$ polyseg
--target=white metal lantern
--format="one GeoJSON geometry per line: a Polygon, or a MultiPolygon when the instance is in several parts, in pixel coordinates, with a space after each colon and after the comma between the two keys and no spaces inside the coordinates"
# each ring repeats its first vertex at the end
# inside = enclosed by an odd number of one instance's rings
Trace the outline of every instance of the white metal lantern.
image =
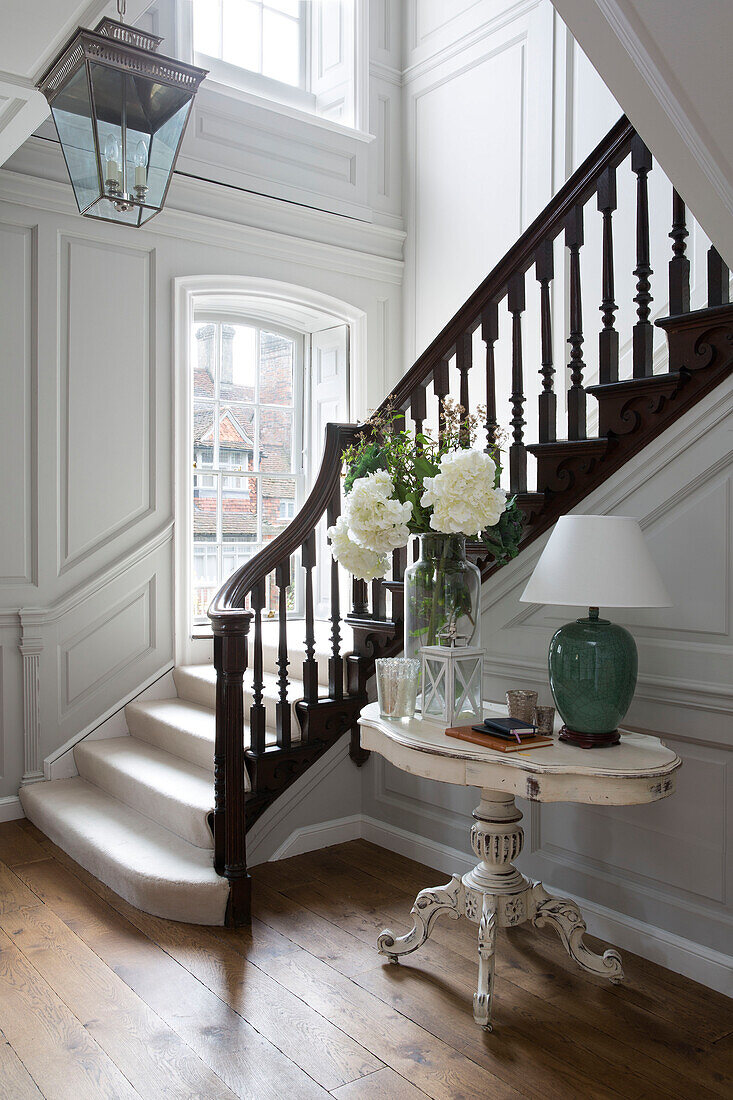
{"type": "Polygon", "coordinates": [[[446,645],[428,645],[421,648],[422,717],[448,727],[483,722],[482,694],[483,666],[483,650],[477,647],[446,645]]]}

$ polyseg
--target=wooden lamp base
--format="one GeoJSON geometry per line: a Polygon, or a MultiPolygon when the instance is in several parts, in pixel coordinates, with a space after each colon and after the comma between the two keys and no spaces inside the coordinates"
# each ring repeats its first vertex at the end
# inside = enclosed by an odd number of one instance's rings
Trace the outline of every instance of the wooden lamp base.
{"type": "Polygon", "coordinates": [[[564,724],[558,736],[560,740],[584,749],[612,746],[620,742],[620,735],[618,729],[604,733],[589,733],[573,731],[564,724]]]}

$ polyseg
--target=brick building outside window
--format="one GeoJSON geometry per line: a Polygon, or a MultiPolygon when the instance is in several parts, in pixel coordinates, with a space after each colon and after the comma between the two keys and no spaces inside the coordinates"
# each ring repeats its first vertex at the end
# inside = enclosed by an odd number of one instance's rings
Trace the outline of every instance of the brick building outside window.
{"type": "MultiPolygon", "coordinates": [[[[223,581],[285,528],[297,510],[302,480],[301,460],[302,410],[296,410],[296,399],[302,392],[299,375],[303,358],[298,336],[224,319],[197,318],[193,327],[193,600],[194,622],[205,623],[207,607],[223,581]]],[[[277,609],[277,590],[272,577],[267,589],[267,610],[277,609]]],[[[289,610],[295,607],[296,593],[292,587],[288,593],[289,610]]]]}

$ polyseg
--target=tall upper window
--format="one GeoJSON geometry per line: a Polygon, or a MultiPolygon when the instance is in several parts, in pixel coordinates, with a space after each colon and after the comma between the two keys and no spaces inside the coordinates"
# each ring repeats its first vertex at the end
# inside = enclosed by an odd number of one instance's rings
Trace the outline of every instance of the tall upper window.
{"type": "Polygon", "coordinates": [[[219,83],[340,122],[349,127],[355,126],[355,37],[354,0],[193,0],[193,40],[194,60],[209,69],[211,78],[219,83]]]}
{"type": "MultiPolygon", "coordinates": [[[[302,409],[302,337],[212,316],[195,320],[193,328],[193,621],[204,622],[208,605],[222,582],[288,525],[302,497],[302,417],[295,409],[302,409]]],[[[273,593],[268,590],[266,603],[271,604],[273,593]]]]}
{"type": "Polygon", "coordinates": [[[306,80],[305,50],[306,32],[306,4],[301,0],[194,0],[194,47],[196,51],[252,73],[261,75],[297,88],[304,88],[306,80]]]}

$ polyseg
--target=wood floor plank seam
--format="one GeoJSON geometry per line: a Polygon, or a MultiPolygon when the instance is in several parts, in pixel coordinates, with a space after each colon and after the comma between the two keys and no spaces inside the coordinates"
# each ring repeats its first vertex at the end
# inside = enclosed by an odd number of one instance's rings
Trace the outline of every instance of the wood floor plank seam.
{"type": "MultiPolygon", "coordinates": [[[[99,896],[103,903],[107,904],[117,912],[123,920],[128,920],[130,915],[129,911],[131,908],[127,902],[113,894],[109,889],[102,884],[98,882],[99,896]],[[115,908],[115,901],[117,904],[115,908]]],[[[175,955],[170,951],[166,945],[151,937],[142,925],[159,920],[159,918],[152,918],[135,910],[134,912],[139,914],[140,918],[135,925],[142,934],[176,963],[180,962],[175,955]]],[[[261,1034],[265,1040],[271,1042],[276,1046],[284,1053],[283,1047],[281,1038],[279,1045],[276,1039],[271,1036],[265,1034],[250,1020],[237,1010],[236,1006],[224,1001],[235,1012],[251,1026],[261,1034]]],[[[68,857],[64,862],[64,867],[71,871],[79,870],[76,875],[83,887],[88,887],[87,879],[92,877],[81,868],[78,868],[68,857]],[[70,865],[66,868],[67,860],[70,865]]],[[[219,995],[197,975],[189,970],[190,973],[206,988],[210,990],[215,996],[219,995]]],[[[353,1040],[341,1029],[337,1029],[343,1035],[345,1040],[353,1043],[353,1040]]],[[[331,1024],[326,1018],[321,1016],[321,1020],[326,1024],[336,1029],[336,1025],[331,1024]]],[[[301,1004],[311,1012],[316,1012],[308,1007],[300,998],[296,998],[301,1004]]],[[[291,997],[297,997],[291,991],[283,990],[291,997]]],[[[258,970],[255,964],[249,962],[249,966],[253,969],[258,970]]],[[[348,1078],[346,1083],[358,1079],[357,1076],[352,1078],[348,1078]]],[[[203,931],[207,933],[215,931],[212,929],[207,929],[203,931]]],[[[263,977],[267,977],[263,971],[259,971],[263,977]]],[[[281,989],[285,989],[278,982],[281,989]]],[[[268,978],[272,982],[276,980],[268,978]]],[[[379,1066],[383,1065],[380,1061],[379,1066]]]]}
{"type": "MultiPolygon", "coordinates": [[[[309,865],[315,879],[316,883],[321,883],[327,887],[333,888],[333,876],[321,864],[324,859],[333,866],[334,858],[331,854],[330,849],[325,851],[316,853],[310,853],[312,858],[309,865]]],[[[644,1054],[634,1051],[634,1048],[627,1048],[631,1051],[644,1058],[645,1065],[649,1074],[658,1074],[664,1070],[664,1065],[657,1059],[650,1056],[648,1052],[644,1054]]],[[[283,888],[285,897],[292,901],[292,896],[296,894],[301,890],[306,889],[308,884],[304,884],[291,890],[287,881],[283,888]]],[[[329,919],[319,912],[315,914],[325,920],[329,919]]],[[[511,981],[511,979],[502,974],[502,982],[506,980],[511,981]]],[[[690,1079],[691,1088],[695,1079],[693,1075],[690,1079]]],[[[363,972],[367,974],[374,968],[371,967],[363,972]]],[[[395,921],[390,919],[389,923],[394,927],[395,921]]],[[[654,1084],[654,1076],[647,1079],[654,1084]]],[[[451,927],[447,922],[442,927],[451,927]]],[[[428,876],[424,881],[432,881],[428,876]]],[[[694,1067],[690,1072],[694,1075],[694,1067]]],[[[426,874],[429,876],[431,873],[429,870],[426,874]]],[[[598,1057],[597,1051],[593,1056],[598,1057]]],[[[711,1091],[708,1095],[715,1095],[711,1091]]],[[[334,926],[339,927],[336,921],[334,926]]],[[[343,865],[347,870],[347,864],[343,865]]],[[[646,1010],[640,1009],[639,1011],[643,1012],[646,1010]]],[[[433,871],[434,876],[437,873],[433,871]]],[[[522,987],[516,987],[518,990],[522,987]]],[[[584,980],[589,980],[585,977],[584,980]]],[[[699,1082],[697,1082],[698,1086],[699,1089],[699,1082]]]]}
{"type": "Polygon", "coordinates": [[[329,1096],[336,1100],[553,1100],[709,1100],[733,1095],[733,1002],[628,952],[628,983],[613,990],[574,968],[550,934],[501,933],[497,963],[497,1027],[490,1037],[475,1028],[470,1015],[476,960],[476,928],[464,921],[438,923],[427,945],[393,969],[376,954],[376,935],[387,924],[399,931],[409,926],[409,911],[418,889],[445,881],[446,875],[360,840],[253,868],[254,915],[250,929],[201,928],[165,921],[135,909],[78,865],[27,821],[0,825],[0,873],[6,888],[0,905],[0,984],[10,950],[17,970],[24,967],[26,1002],[19,1002],[28,1032],[11,1031],[22,1051],[0,1037],[0,1096],[3,1100],[3,1066],[13,1082],[13,1099],[68,1100],[212,1099],[234,1094],[252,1100],[301,1100],[329,1096]],[[29,1012],[36,996],[46,997],[66,1022],[49,1045],[59,1054],[61,1070],[42,1060],[44,1043],[30,1042],[44,1025],[29,1012]],[[152,1043],[157,1077],[148,1081],[131,1065],[134,1026],[152,1043]],[[66,1035],[83,1060],[58,1091],[71,1055],[61,1045],[66,1035]],[[169,1059],[174,1070],[164,1092],[157,1088],[169,1059]],[[182,1092],[188,1069],[192,1086],[182,1092]]]}
{"type": "MultiPolygon", "coordinates": [[[[203,1086],[205,1091],[191,1093],[205,1098],[210,1095],[208,1078],[216,1078],[217,1086],[213,1080],[209,1083],[220,1089],[221,1098],[234,1096],[214,1071],[209,1069],[192,1048],[166,1024],[164,1020],[140,999],[98,955],[81,940],[74,931],[58,918],[69,936],[77,940],[82,953],[88,951],[110,975],[109,980],[112,985],[119,983],[127,992],[128,998],[140,1004],[135,1006],[144,1017],[155,1017],[154,1026],[156,1030],[157,1047],[159,1048],[161,1035],[165,1034],[169,1040],[174,1038],[185,1051],[192,1063],[195,1070],[199,1079],[204,1078],[203,1086]]],[[[57,995],[72,1014],[101,1047],[139,1093],[140,1089],[119,1060],[119,1054],[115,1056],[99,1035],[99,1029],[93,1026],[95,1020],[89,1021],[88,1013],[80,1012],[73,1002],[73,998],[56,988],[57,995]]],[[[29,964],[43,980],[48,981],[49,976],[44,973],[33,954],[12,934],[12,927],[18,922],[4,917],[0,922],[0,926],[22,954],[29,964]]],[[[128,1024],[130,1009],[124,1012],[118,1011],[115,1017],[115,1033],[119,1033],[128,1024]]],[[[166,1073],[163,1068],[153,1065],[153,1075],[159,1067],[162,1071],[162,1079],[151,1096],[165,1095],[166,1073]]],[[[67,957],[70,968],[80,967],[78,959],[67,953],[67,957]]],[[[42,912],[48,908],[45,905],[29,912],[42,912]]],[[[171,1072],[169,1065],[166,1072],[171,1072]]]]}

